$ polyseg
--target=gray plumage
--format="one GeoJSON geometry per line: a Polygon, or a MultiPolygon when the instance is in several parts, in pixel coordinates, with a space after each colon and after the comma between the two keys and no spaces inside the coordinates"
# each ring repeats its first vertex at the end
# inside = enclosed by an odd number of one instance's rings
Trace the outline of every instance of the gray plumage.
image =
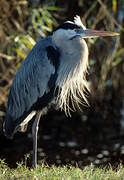
{"type": "Polygon", "coordinates": [[[10,91],[8,99],[8,107],[6,117],[6,134],[11,137],[13,133],[15,127],[19,125],[25,119],[21,118],[20,118],[23,114],[23,113],[27,115],[28,112],[32,106],[36,102],[38,98],[43,97],[44,93],[48,93],[50,90],[48,86],[48,83],[51,76],[55,74],[55,67],[52,63],[48,58],[47,54],[46,47],[51,46],[55,48],[56,50],[56,48],[52,42],[50,37],[44,39],[39,41],[34,47],[19,69],[16,75],[11,88],[10,91]],[[13,129],[11,131],[10,127],[11,128],[13,129]]]}
{"type": "Polygon", "coordinates": [[[70,114],[69,100],[73,101],[72,102],[72,107],[74,111],[76,106],[80,105],[82,97],[87,103],[87,100],[85,96],[85,92],[89,91],[88,84],[86,79],[86,75],[88,66],[88,48],[84,38],[87,38],[99,36],[110,36],[117,35],[117,33],[108,32],[102,31],[88,30],[82,23],[79,16],[76,16],[73,22],[68,21],[54,30],[51,35],[37,42],[17,72],[12,85],[8,98],[8,108],[6,113],[5,126],[4,124],[5,133],[9,138],[13,137],[14,133],[21,128],[21,130],[25,130],[24,126],[36,115],[32,130],[33,140],[33,167],[36,167],[37,163],[37,140],[38,126],[40,118],[53,103],[58,107],[64,110],[66,114],[70,114]]]}

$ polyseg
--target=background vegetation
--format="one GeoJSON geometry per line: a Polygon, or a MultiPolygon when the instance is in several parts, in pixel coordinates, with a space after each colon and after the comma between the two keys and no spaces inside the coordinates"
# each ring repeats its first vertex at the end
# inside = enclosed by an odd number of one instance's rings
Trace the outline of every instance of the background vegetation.
{"type": "Polygon", "coordinates": [[[89,100],[91,107],[83,107],[83,113],[79,112],[72,113],[72,119],[65,117],[64,112],[54,112],[54,109],[46,116],[41,124],[40,138],[42,138],[42,142],[39,143],[41,147],[45,150],[46,155],[43,155],[42,149],[39,149],[39,153],[42,153],[41,158],[45,157],[48,163],[53,164],[53,163],[64,164],[70,163],[74,165],[76,161],[80,167],[89,163],[102,164],[108,162],[115,164],[120,160],[123,161],[124,147],[123,139],[124,133],[124,65],[124,0],[87,0],[60,0],[45,0],[41,1],[35,0],[0,0],[0,123],[1,139],[0,144],[1,150],[0,157],[6,159],[10,166],[14,167],[17,161],[24,157],[24,154],[31,151],[32,147],[31,145],[32,141],[30,138],[31,124],[29,126],[27,134],[17,134],[12,142],[4,137],[2,130],[2,124],[4,120],[7,104],[7,96],[15,74],[17,70],[27,55],[38,39],[46,36],[56,26],[67,20],[73,20],[73,18],[76,14],[80,15],[83,22],[88,28],[120,32],[120,37],[92,39],[87,40],[90,53],[89,58],[90,66],[88,78],[91,89],[91,93],[89,100]],[[11,155],[16,152],[16,157],[11,155]],[[101,157],[97,155],[102,153],[101,157]],[[56,156],[59,151],[60,155],[56,156]],[[108,156],[105,151],[109,153],[108,156]]]}

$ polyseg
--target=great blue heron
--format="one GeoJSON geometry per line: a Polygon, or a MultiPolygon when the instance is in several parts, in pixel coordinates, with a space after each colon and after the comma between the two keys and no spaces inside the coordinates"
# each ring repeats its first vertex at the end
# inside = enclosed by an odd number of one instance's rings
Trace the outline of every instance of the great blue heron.
{"type": "Polygon", "coordinates": [[[84,38],[92,38],[100,36],[115,36],[119,33],[111,32],[99,31],[87,29],[82,23],[79,16],[74,17],[74,22],[68,21],[61,25],[52,32],[49,36],[38,41],[22,64],[17,73],[15,77],[9,93],[8,100],[8,108],[6,113],[5,126],[4,124],[6,137],[12,138],[15,132],[23,127],[36,115],[33,125],[32,129],[33,143],[33,167],[36,168],[37,164],[37,139],[38,127],[41,115],[45,114],[52,104],[59,108],[64,109],[65,113],[69,113],[69,99],[71,99],[73,108],[75,109],[75,105],[81,104],[80,96],[86,101],[84,90],[85,91],[89,90],[88,85],[86,78],[86,74],[88,66],[88,48],[84,38]]]}

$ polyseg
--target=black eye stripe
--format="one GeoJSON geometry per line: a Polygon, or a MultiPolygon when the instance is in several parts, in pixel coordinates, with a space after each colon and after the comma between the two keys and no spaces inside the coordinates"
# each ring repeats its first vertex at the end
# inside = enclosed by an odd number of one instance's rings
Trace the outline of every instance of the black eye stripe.
{"type": "Polygon", "coordinates": [[[82,27],[77,25],[73,23],[71,23],[67,22],[63,24],[58,27],[54,30],[53,31],[53,32],[59,29],[64,29],[68,30],[69,29],[74,30],[72,29],[82,28],[82,27]]]}

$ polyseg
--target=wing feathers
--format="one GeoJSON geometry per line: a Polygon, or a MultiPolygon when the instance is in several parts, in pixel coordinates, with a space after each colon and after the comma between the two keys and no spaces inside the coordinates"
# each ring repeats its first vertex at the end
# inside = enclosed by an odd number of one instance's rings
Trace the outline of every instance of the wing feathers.
{"type": "MultiPolygon", "coordinates": [[[[58,64],[59,60],[59,54],[52,42],[50,37],[39,41],[34,47],[29,54],[19,69],[16,75],[11,88],[10,91],[8,99],[8,108],[5,123],[5,131],[9,131],[9,134],[13,133],[15,127],[13,128],[14,121],[16,127],[18,123],[20,123],[24,120],[20,117],[23,117],[25,112],[26,114],[37,101],[38,99],[43,97],[52,87],[55,83],[56,82],[51,82],[54,83],[50,86],[48,86],[48,82],[50,83],[51,76],[57,75],[56,64],[58,64]],[[10,130],[8,126],[10,126],[12,130],[10,130]],[[19,118],[20,118],[22,119],[20,121],[19,118]],[[9,125],[12,124],[12,127],[9,125]]],[[[53,78],[52,81],[56,81],[56,78],[53,78]]]]}

